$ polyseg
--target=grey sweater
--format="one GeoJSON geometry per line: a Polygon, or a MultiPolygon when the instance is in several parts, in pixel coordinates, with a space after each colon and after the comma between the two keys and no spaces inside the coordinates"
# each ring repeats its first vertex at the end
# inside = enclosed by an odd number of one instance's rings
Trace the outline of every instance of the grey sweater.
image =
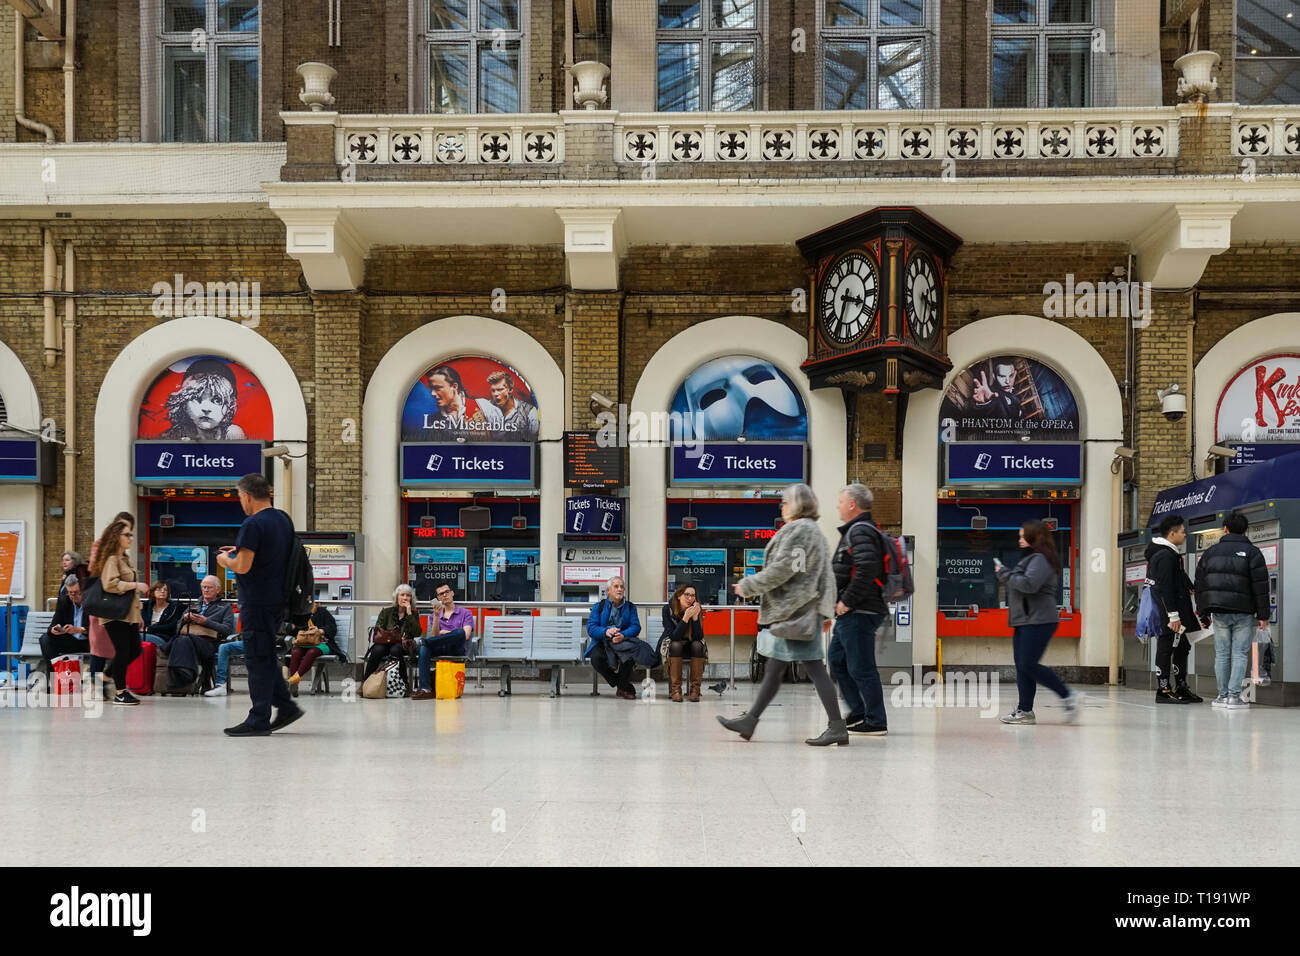
{"type": "Polygon", "coordinates": [[[1013,627],[1059,622],[1060,616],[1056,598],[1056,590],[1059,575],[1041,553],[1035,551],[1020,560],[1014,568],[1001,567],[997,572],[998,579],[1005,583],[1009,625],[1013,627]]]}
{"type": "Polygon", "coordinates": [[[755,574],[742,578],[740,584],[741,594],[746,597],[761,596],[758,624],[762,625],[789,619],[814,598],[819,599],[818,611],[825,618],[833,618],[837,589],[826,539],[817,523],[810,518],[802,518],[785,524],[770,541],[765,550],[763,569],[755,574]]]}

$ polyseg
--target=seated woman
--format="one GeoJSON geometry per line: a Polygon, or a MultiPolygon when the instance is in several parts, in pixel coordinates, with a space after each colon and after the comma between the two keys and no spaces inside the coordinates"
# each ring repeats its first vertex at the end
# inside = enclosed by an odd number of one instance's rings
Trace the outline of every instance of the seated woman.
{"type": "Polygon", "coordinates": [[[332,654],[346,664],[346,656],[336,643],[338,625],[332,614],[326,608],[314,603],[306,626],[301,628],[291,622],[287,627],[290,644],[290,656],[288,685],[292,696],[297,696],[300,682],[321,654],[332,654]]]}
{"type": "Polygon", "coordinates": [[[400,631],[400,638],[394,641],[378,642],[371,645],[366,654],[363,681],[391,658],[398,660],[402,669],[402,677],[409,689],[405,664],[406,647],[423,635],[418,612],[415,607],[415,593],[408,584],[400,584],[393,593],[394,604],[380,612],[375,626],[377,631],[400,631]]]}
{"type": "Polygon", "coordinates": [[[160,580],[155,582],[150,589],[150,600],[141,609],[144,634],[144,640],[157,645],[162,652],[166,653],[171,643],[176,637],[182,614],[182,603],[171,601],[168,583],[160,580]]]}
{"type": "Polygon", "coordinates": [[[707,651],[702,626],[702,608],[698,601],[695,585],[685,584],[677,587],[670,601],[663,609],[663,639],[668,641],[668,655],[671,701],[682,702],[683,659],[690,660],[689,701],[699,702],[707,651]]]}

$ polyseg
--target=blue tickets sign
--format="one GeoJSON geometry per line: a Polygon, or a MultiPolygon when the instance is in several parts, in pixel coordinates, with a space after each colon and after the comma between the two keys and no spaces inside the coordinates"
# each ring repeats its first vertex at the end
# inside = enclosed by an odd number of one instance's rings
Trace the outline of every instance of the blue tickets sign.
{"type": "Polygon", "coordinates": [[[598,535],[621,534],[623,530],[623,498],[592,496],[574,496],[566,499],[566,512],[565,535],[598,535]]]}
{"type": "Polygon", "coordinates": [[[263,441],[230,441],[212,442],[139,440],[134,445],[134,481],[139,484],[163,485],[176,483],[191,484],[233,484],[246,474],[263,472],[263,441]]]}
{"type": "Polygon", "coordinates": [[[1010,487],[1035,484],[1078,485],[1083,481],[1083,458],[1082,445],[1078,443],[1020,443],[953,442],[947,444],[947,484],[1005,486],[1010,487]]]}
{"type": "Polygon", "coordinates": [[[806,477],[806,445],[799,442],[706,442],[672,446],[670,484],[754,485],[759,484],[790,484],[804,481],[806,477]]]}
{"type": "Polygon", "coordinates": [[[20,438],[7,438],[0,441],[0,482],[38,482],[42,480],[42,442],[39,438],[24,437],[20,438]]]}
{"type": "Polygon", "coordinates": [[[531,444],[443,443],[403,443],[400,450],[401,486],[448,486],[489,488],[506,485],[534,487],[535,446],[531,444]]]}

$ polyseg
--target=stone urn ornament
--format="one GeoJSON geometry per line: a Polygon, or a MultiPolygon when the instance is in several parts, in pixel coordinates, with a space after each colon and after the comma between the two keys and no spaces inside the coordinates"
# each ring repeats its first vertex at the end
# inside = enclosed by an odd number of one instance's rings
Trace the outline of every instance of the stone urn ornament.
{"type": "Polygon", "coordinates": [[[574,95],[574,103],[588,110],[594,110],[605,105],[608,98],[604,82],[610,74],[610,67],[595,61],[583,61],[573,64],[572,72],[578,85],[574,95]]]}
{"type": "Polygon", "coordinates": [[[304,89],[299,92],[299,99],[313,111],[320,111],[326,106],[332,106],[336,100],[329,90],[329,85],[337,75],[337,71],[327,64],[316,62],[309,62],[300,65],[296,71],[304,80],[304,89]]]}
{"type": "Polygon", "coordinates": [[[1208,95],[1217,89],[1217,80],[1211,76],[1212,71],[1220,62],[1220,55],[1214,51],[1194,50],[1178,58],[1173,65],[1182,73],[1177,82],[1177,96],[1190,102],[1202,103],[1206,102],[1208,95]]]}

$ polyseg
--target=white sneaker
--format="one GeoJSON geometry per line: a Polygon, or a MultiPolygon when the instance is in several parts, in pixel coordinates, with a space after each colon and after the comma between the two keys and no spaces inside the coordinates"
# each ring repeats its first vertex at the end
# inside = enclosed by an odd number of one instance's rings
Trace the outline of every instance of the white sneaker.
{"type": "Polygon", "coordinates": [[[1228,703],[1229,697],[1225,694],[1220,694],[1212,703],[1212,708],[1226,708],[1228,703]]]}
{"type": "Polygon", "coordinates": [[[227,696],[229,692],[228,689],[228,684],[224,683],[217,684],[211,689],[204,692],[204,697],[210,697],[227,696]]]}
{"type": "Polygon", "coordinates": [[[1080,708],[1080,703],[1083,695],[1076,691],[1072,690],[1069,696],[1063,700],[1063,704],[1065,712],[1065,722],[1072,723],[1078,719],[1080,708]]]}

